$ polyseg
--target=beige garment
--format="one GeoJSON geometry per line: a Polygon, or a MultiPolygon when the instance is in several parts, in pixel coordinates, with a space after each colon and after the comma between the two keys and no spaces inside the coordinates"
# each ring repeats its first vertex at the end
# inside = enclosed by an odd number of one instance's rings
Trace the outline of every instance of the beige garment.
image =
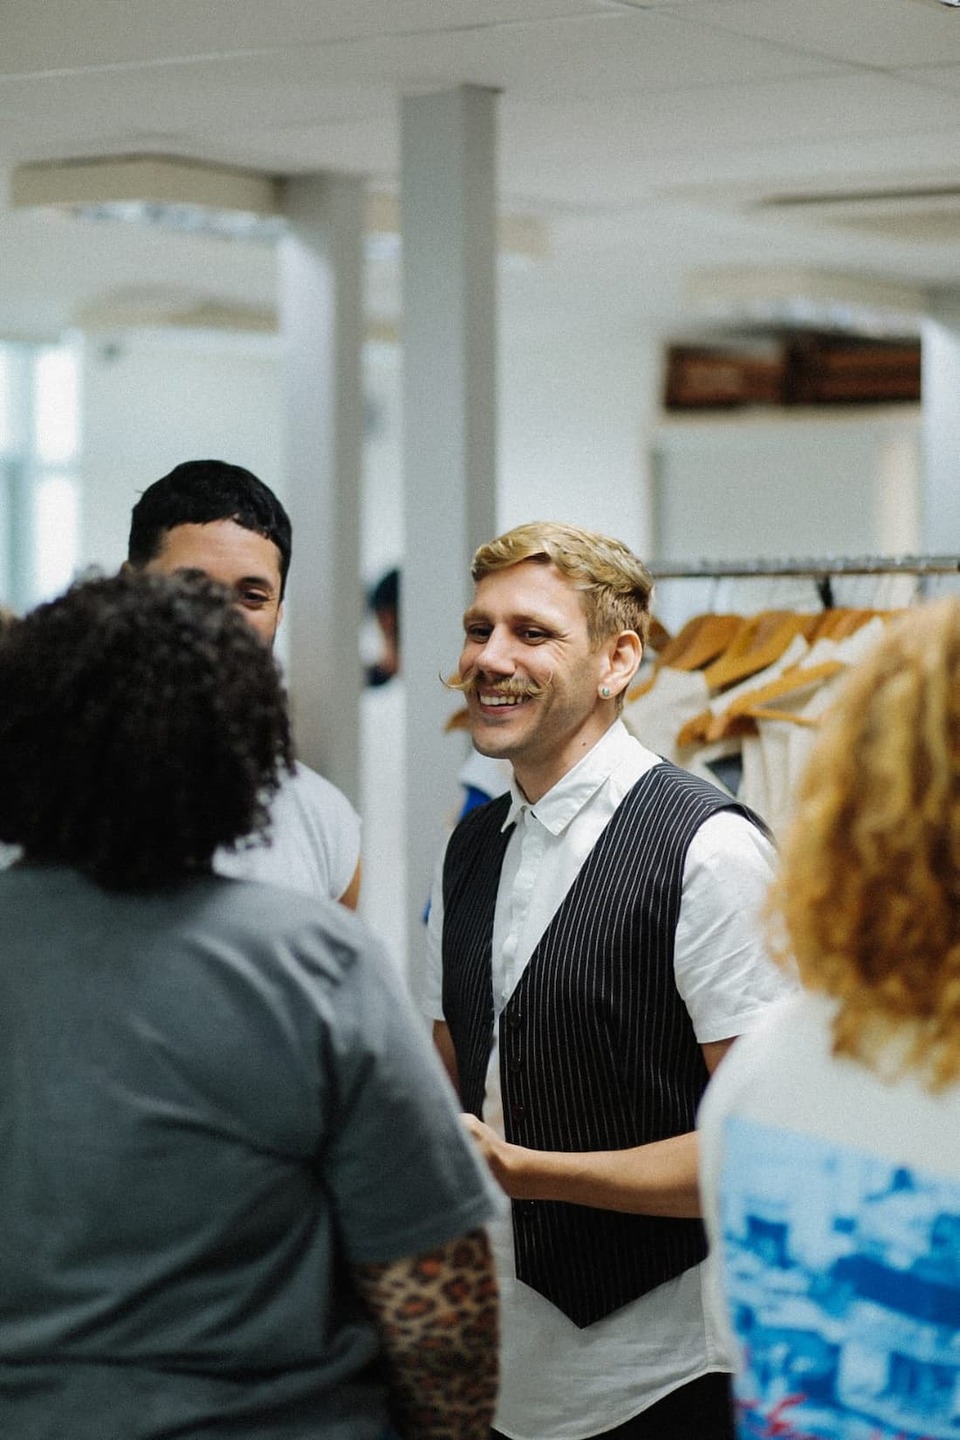
{"type": "Polygon", "coordinates": [[[703,710],[708,703],[709,693],[703,672],[680,670],[665,666],[659,670],[652,688],[637,699],[625,704],[621,717],[628,730],[648,749],[666,759],[679,763],[676,738],[684,723],[703,710]]]}
{"type": "Polygon", "coordinates": [[[776,835],[782,835],[792,815],[796,786],[817,739],[817,728],[802,721],[818,721],[832,703],[845,680],[849,667],[864,658],[883,635],[885,621],[879,616],[869,621],[844,640],[833,641],[828,638],[815,642],[804,662],[805,668],[829,660],[838,660],[845,667],[837,675],[777,701],[777,708],[798,717],[798,721],[758,719],[758,745],[759,763],[749,777],[746,768],[739,796],[745,803],[759,810],[776,835]]]}

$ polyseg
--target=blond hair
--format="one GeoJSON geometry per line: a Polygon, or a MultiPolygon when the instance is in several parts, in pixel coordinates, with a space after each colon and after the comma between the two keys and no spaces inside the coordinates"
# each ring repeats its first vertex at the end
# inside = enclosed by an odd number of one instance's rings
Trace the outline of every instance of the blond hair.
{"type": "Polygon", "coordinates": [[[771,893],[768,914],[774,948],[781,963],[795,964],[803,984],[837,999],[833,1050],[877,1070],[917,1070],[926,1087],[936,1090],[960,1077],[960,599],[925,604],[890,625],[876,649],[852,671],[828,717],[800,782],[798,806],[784,844],[780,871],[771,893]]]}
{"type": "Polygon", "coordinates": [[[649,627],[653,579],[643,563],[620,541],[605,535],[558,522],[532,522],[515,528],[476,550],[471,571],[474,581],[527,560],[553,564],[581,594],[591,646],[595,648],[614,635],[632,629],[645,643],[649,627]]]}

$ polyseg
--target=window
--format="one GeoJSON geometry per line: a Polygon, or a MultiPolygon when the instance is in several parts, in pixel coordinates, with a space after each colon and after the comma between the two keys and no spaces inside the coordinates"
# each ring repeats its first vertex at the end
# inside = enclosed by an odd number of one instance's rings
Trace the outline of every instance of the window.
{"type": "Polygon", "coordinates": [[[20,612],[61,591],[73,578],[79,555],[80,532],[79,449],[79,367],[77,353],[69,345],[39,346],[0,343],[0,601],[20,612]]]}

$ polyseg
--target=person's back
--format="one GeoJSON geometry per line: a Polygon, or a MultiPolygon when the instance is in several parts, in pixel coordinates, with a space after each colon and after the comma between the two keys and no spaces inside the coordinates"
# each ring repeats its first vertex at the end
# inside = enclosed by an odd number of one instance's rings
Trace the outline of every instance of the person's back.
{"type": "Polygon", "coordinates": [[[485,1437],[491,1411],[496,1338],[491,1263],[481,1225],[493,1208],[483,1175],[466,1143],[447,1085],[386,959],[361,922],[341,908],[269,886],[223,879],[210,869],[214,849],[262,827],[278,770],[291,759],[282,692],[269,654],[209,581],[123,575],[81,586],[20,622],[17,643],[0,642],[0,685],[14,698],[0,718],[0,838],[23,842],[26,857],[0,876],[0,1433],[24,1440],[159,1440],[179,1437],[374,1440],[392,1419],[401,1435],[485,1437]]]}
{"type": "Polygon", "coordinates": [[[853,673],[823,730],[804,777],[770,912],[784,964],[795,965],[806,988],[740,1042],[709,1086],[700,1114],[703,1185],[717,1307],[736,1355],[740,1435],[785,1434],[834,1440],[948,1437],[957,1434],[960,1373],[960,1040],[956,1000],[960,936],[956,875],[960,809],[960,603],[926,607],[891,629],[872,656],[853,673]]]}
{"type": "Polygon", "coordinates": [[[753,1436],[776,1419],[788,1427],[783,1433],[827,1437],[941,1437],[956,1434],[955,1392],[960,1373],[960,1265],[956,1236],[960,1211],[960,1086],[934,1096],[912,1077],[893,1085],[860,1064],[832,1055],[831,1024],[835,1007],[828,999],[807,994],[793,999],[759,1031],[744,1038],[703,1107],[705,1183],[722,1195],[722,1215],[716,1218],[715,1243],[724,1273],[722,1309],[728,1306],[743,1367],[736,1383],[743,1436],[753,1436]],[[857,1431],[852,1415],[864,1416],[865,1429],[857,1431]]]}
{"type": "MultiPolygon", "coordinates": [[[[460,1234],[482,1217],[468,1160],[462,1161],[462,1200],[430,1187],[439,1162],[421,1115],[403,1098],[412,1073],[432,1081],[401,996],[376,973],[391,970],[350,917],[264,886],[201,878],[162,896],[110,895],[69,868],[16,866],[0,878],[0,1124],[3,1178],[0,1188],[0,1432],[24,1440],[44,1436],[91,1440],[215,1432],[223,1436],[377,1435],[384,1425],[384,1391],[370,1374],[379,1346],[375,1330],[345,1280],[344,1255],[355,1265],[430,1248],[445,1226],[460,1234]]],[[[456,1121],[437,1105],[437,1120],[456,1164],[456,1121]]]]}

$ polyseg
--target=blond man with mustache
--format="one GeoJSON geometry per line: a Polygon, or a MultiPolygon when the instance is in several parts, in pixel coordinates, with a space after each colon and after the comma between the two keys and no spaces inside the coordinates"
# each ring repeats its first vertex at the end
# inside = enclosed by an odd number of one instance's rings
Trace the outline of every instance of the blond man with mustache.
{"type": "Polygon", "coordinates": [[[467,1125],[512,1204],[512,1216],[495,1227],[503,1306],[502,1382],[495,1432],[519,1440],[732,1440],[727,1358],[708,1329],[700,1290],[704,1237],[699,1212],[694,1114],[710,1074],[732,1042],[784,987],[762,948],[753,920],[772,873],[773,847],[760,821],[724,794],[649,752],[628,734],[618,716],[648,630],[652,579],[641,561],[617,540],[563,524],[522,525],[477,551],[456,686],[465,695],[475,749],[513,764],[511,792],[466,817],[452,835],[431,904],[426,1004],[440,1052],[459,1091],[467,1125]]]}

